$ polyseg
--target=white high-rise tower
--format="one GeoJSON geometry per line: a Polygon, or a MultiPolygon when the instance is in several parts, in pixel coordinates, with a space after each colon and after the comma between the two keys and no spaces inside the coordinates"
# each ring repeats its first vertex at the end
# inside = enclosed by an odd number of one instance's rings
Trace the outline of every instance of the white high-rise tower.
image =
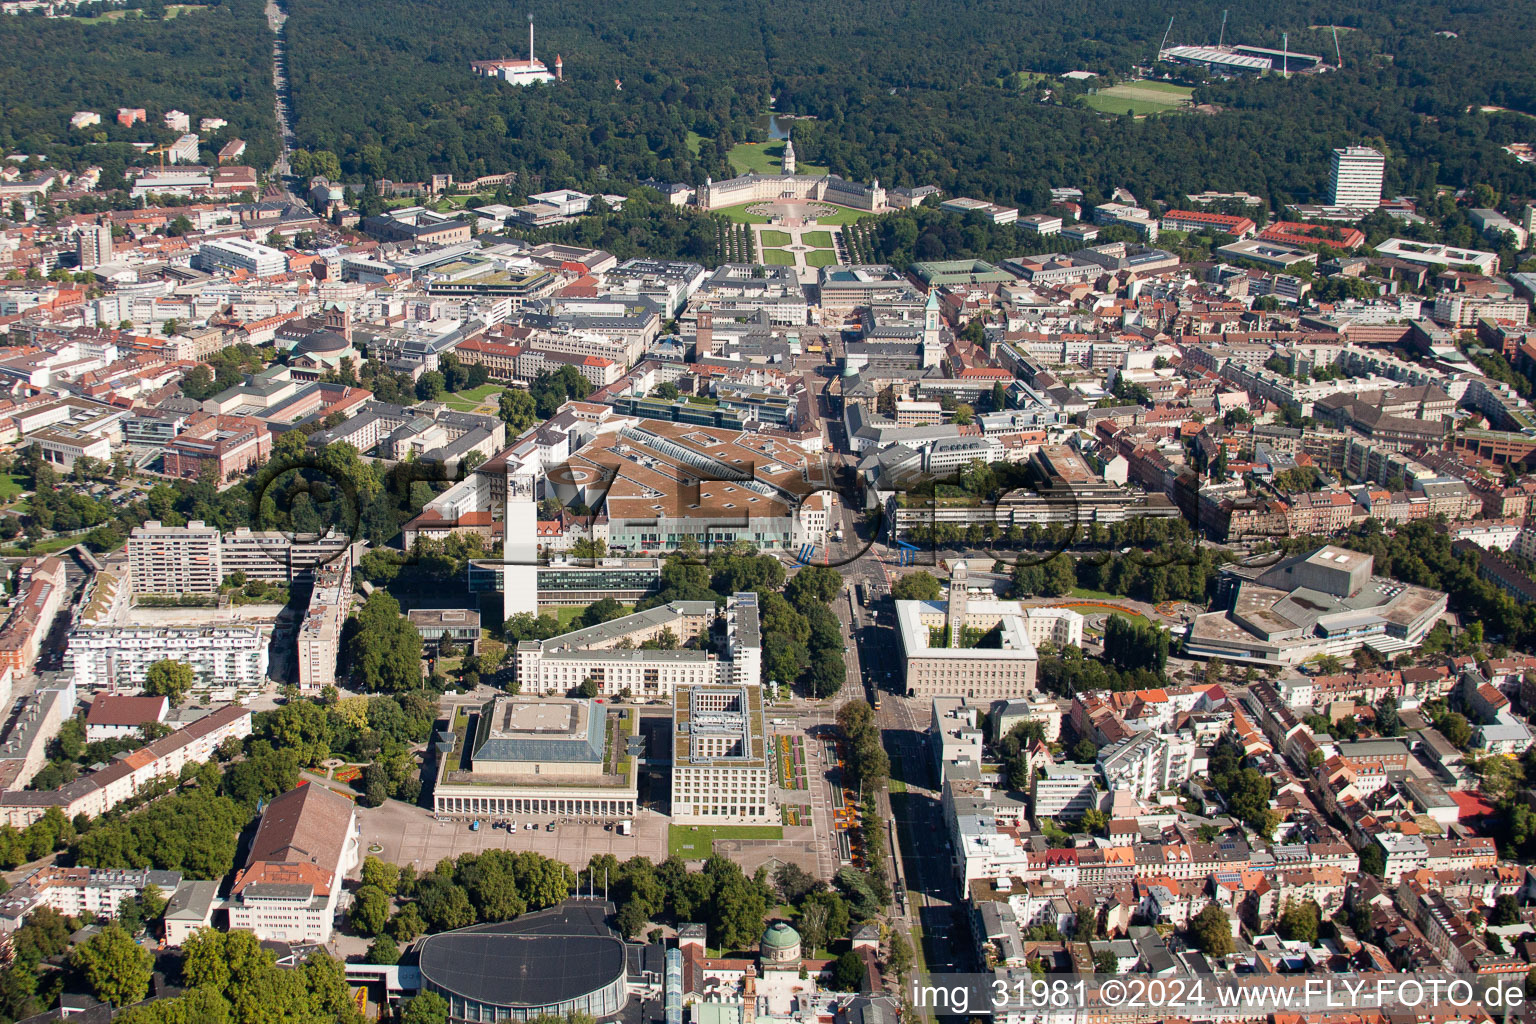
{"type": "Polygon", "coordinates": [[[1375,210],[1380,206],[1384,176],[1384,155],[1370,147],[1352,147],[1332,150],[1331,169],[1331,204],[1337,206],[1375,210]]]}
{"type": "Polygon", "coordinates": [[[531,466],[509,463],[504,524],[503,564],[501,569],[504,604],[503,619],[522,612],[537,614],[537,566],[538,550],[536,480],[538,464],[536,459],[531,466]]]}

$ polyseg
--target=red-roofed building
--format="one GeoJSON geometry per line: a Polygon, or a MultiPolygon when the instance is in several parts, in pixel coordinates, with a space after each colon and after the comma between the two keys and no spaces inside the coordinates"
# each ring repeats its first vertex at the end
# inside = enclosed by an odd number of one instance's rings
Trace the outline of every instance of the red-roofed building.
{"type": "Polygon", "coordinates": [[[205,466],[213,466],[221,485],[268,458],[271,452],[272,436],[265,423],[249,417],[228,415],[210,415],[189,427],[166,446],[163,465],[166,474],[197,480],[205,466]]]}
{"type": "Polygon", "coordinates": [[[1338,249],[1355,250],[1365,243],[1365,235],[1360,230],[1331,224],[1318,224],[1282,221],[1271,225],[1260,234],[1258,238],[1283,244],[1302,246],[1323,245],[1338,249]]]}
{"type": "Polygon", "coordinates": [[[1239,238],[1245,238],[1256,230],[1256,224],[1247,217],[1196,210],[1171,210],[1164,213],[1161,222],[1162,230],[1193,232],[1211,230],[1239,238]]]}
{"type": "Polygon", "coordinates": [[[169,711],[167,698],[160,696],[127,696],[111,694],[98,694],[88,709],[86,719],[86,742],[138,736],[146,723],[163,723],[169,711]]]}
{"type": "Polygon", "coordinates": [[[325,944],[331,937],[337,903],[345,874],[358,864],[360,839],[354,804],[350,799],[319,784],[304,784],[273,799],[262,816],[245,866],[236,876],[231,892],[229,927],[249,929],[262,941],[325,944]]]}

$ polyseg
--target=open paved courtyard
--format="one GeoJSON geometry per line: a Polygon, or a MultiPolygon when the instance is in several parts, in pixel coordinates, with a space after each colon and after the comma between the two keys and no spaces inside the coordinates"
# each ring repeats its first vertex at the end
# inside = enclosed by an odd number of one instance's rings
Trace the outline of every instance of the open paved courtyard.
{"type": "Polygon", "coordinates": [[[439,822],[425,809],[390,800],[377,808],[359,808],[358,812],[364,852],[393,863],[414,865],[419,871],[427,870],[444,858],[453,858],[465,852],[480,852],[491,849],[528,850],[563,861],[574,868],[584,868],[593,856],[610,853],[622,861],[639,854],[659,862],[667,857],[667,817],[645,810],[634,821],[634,835],[624,836],[599,824],[562,823],[557,818],[555,832],[546,831],[549,817],[518,819],[516,833],[491,826],[493,819],[483,819],[480,831],[471,832],[468,820],[448,819],[439,822]],[[537,831],[525,828],[529,821],[538,825],[537,831]]]}

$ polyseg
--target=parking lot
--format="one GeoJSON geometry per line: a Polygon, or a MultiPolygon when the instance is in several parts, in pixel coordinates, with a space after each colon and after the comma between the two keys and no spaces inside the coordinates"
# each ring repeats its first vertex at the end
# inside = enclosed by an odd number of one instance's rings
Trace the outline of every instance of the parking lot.
{"type": "Polygon", "coordinates": [[[563,861],[574,868],[584,868],[593,856],[611,854],[622,861],[639,854],[659,862],[667,857],[667,817],[645,810],[633,821],[634,835],[624,836],[599,824],[562,823],[557,818],[555,832],[546,831],[549,817],[519,819],[516,833],[492,826],[493,819],[483,819],[480,831],[471,831],[466,820],[437,821],[428,810],[390,800],[378,808],[358,808],[363,851],[395,864],[413,864],[418,871],[429,870],[442,859],[491,849],[528,850],[563,861]],[[536,831],[525,828],[531,822],[539,825],[536,831]]]}

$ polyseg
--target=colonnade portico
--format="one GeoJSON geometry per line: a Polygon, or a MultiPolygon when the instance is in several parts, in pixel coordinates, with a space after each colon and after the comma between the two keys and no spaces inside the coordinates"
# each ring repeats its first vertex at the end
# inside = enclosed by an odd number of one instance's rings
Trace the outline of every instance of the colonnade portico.
{"type": "Polygon", "coordinates": [[[434,812],[438,814],[532,815],[627,818],[636,815],[636,798],[626,795],[604,796],[482,796],[443,794],[434,798],[434,812]]]}

